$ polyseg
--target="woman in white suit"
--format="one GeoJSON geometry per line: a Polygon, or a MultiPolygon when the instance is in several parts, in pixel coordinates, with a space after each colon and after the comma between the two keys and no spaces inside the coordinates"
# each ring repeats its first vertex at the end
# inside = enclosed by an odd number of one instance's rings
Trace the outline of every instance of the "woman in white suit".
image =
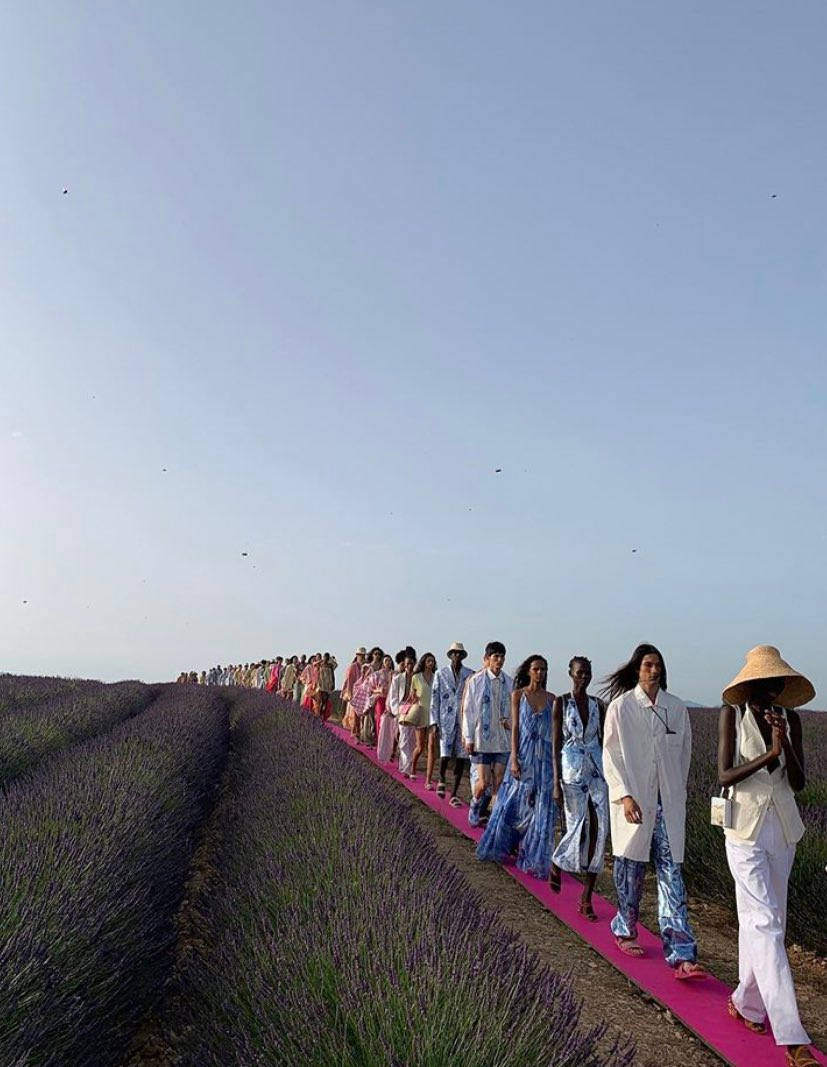
{"type": "Polygon", "coordinates": [[[727,860],[735,883],[739,928],[739,983],[728,1002],[728,1013],[753,1032],[764,1033],[768,1017],[776,1044],[785,1047],[786,1067],[815,1067],[817,1062],[809,1049],[809,1038],[801,1023],[785,946],[787,887],[797,845],[805,830],[793,795],[805,786],[801,720],[793,708],[812,700],[816,693],[810,681],[788,665],[774,646],[758,646],[747,653],[745,665],[724,691],[719,723],[718,774],[721,785],[732,789],[730,826],[725,829],[727,860]]]}

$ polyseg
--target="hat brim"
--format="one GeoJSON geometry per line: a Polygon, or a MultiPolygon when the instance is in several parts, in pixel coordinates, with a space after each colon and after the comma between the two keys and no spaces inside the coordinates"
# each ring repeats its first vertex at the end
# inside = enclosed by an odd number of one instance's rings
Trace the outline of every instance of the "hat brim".
{"type": "Polygon", "coordinates": [[[751,682],[777,680],[784,683],[781,691],[775,702],[783,708],[792,709],[808,703],[815,697],[815,688],[807,678],[796,672],[790,674],[782,673],[749,677],[742,677],[746,672],[742,671],[723,692],[722,699],[724,703],[736,705],[744,704],[747,698],[751,682]]]}

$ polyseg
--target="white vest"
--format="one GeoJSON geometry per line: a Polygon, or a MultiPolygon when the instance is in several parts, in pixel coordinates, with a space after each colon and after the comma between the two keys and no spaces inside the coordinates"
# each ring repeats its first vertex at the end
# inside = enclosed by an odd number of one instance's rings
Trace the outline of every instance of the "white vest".
{"type": "MultiPolygon", "coordinates": [[[[765,766],[734,786],[732,796],[732,828],[724,831],[728,838],[745,841],[756,841],[767,810],[772,803],[780,822],[787,842],[791,846],[801,839],[805,829],[787,776],[785,755],[782,751],[776,768],[771,772],[765,766]]],[[[735,707],[736,738],[734,766],[748,762],[767,753],[766,744],[752,713],[740,707],[735,707]]]]}

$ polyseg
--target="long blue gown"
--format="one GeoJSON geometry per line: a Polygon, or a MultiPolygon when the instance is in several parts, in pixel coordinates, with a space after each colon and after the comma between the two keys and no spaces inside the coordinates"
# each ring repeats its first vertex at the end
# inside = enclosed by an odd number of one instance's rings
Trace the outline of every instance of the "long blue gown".
{"type": "Polygon", "coordinates": [[[549,701],[541,712],[534,712],[524,693],[520,701],[518,758],[521,772],[519,779],[512,775],[510,758],[497,798],[496,804],[476,851],[478,859],[502,862],[517,849],[517,867],[542,879],[549,875],[556,813],[553,797],[552,734],[552,706],[549,701]]]}

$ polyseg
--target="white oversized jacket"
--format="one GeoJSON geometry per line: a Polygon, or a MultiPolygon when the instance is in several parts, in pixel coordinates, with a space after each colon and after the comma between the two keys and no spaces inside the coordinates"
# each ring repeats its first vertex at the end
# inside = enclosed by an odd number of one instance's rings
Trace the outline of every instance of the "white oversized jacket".
{"type": "Polygon", "coordinates": [[[654,705],[639,685],[609,703],[605,720],[603,751],[603,767],[609,790],[612,845],[613,855],[648,862],[659,794],[672,856],[676,863],[683,863],[685,843],[686,790],[691,755],[691,727],[687,708],[680,699],[661,689],[654,705]],[[643,821],[638,824],[627,822],[621,797],[632,796],[641,808],[643,821]]]}

